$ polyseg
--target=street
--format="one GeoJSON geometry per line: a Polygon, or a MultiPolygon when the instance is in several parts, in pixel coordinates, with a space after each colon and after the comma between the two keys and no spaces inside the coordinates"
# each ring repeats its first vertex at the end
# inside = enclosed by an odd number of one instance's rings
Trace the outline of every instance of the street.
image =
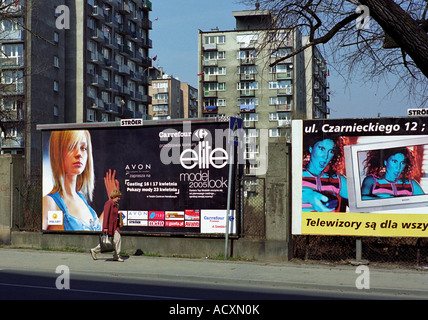
{"type": "Polygon", "coordinates": [[[0,270],[0,300],[66,300],[70,299],[77,300],[111,300],[173,300],[177,301],[196,300],[221,300],[225,301],[252,300],[327,299],[343,299],[344,295],[340,296],[326,292],[322,293],[314,291],[291,289],[286,290],[272,289],[248,286],[232,286],[201,283],[190,283],[183,281],[151,280],[122,278],[118,275],[107,275],[89,276],[81,275],[71,276],[68,289],[58,289],[56,285],[59,274],[42,272],[14,272],[6,270],[0,270]]]}

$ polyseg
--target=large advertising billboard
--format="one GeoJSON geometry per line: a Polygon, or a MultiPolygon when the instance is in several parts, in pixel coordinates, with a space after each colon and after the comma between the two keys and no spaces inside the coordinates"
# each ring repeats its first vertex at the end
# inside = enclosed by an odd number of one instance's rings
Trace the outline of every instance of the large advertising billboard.
{"type": "MultiPolygon", "coordinates": [[[[196,122],[186,121],[160,125],[138,126],[46,129],[42,129],[43,165],[43,230],[82,231],[101,231],[103,219],[103,207],[112,189],[119,188],[122,194],[119,206],[124,222],[123,232],[197,234],[224,234],[226,230],[227,196],[228,188],[233,186],[228,176],[230,163],[229,146],[229,127],[227,122],[196,122]]],[[[236,234],[236,219],[233,201],[230,212],[229,234],[236,234]]]]}
{"type": "Polygon", "coordinates": [[[292,162],[293,169],[292,234],[371,236],[428,237],[428,118],[374,118],[365,119],[294,120],[292,124],[292,162]]]}

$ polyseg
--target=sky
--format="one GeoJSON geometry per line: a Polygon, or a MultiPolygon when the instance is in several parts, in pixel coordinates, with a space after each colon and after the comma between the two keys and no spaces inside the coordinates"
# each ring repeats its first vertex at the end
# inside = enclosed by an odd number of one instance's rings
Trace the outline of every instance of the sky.
{"type": "MultiPolygon", "coordinates": [[[[249,10],[254,8],[245,6],[234,0],[221,0],[217,1],[199,0],[187,0],[183,1],[171,0],[152,0],[153,6],[150,15],[153,25],[149,35],[153,42],[153,46],[150,52],[151,57],[157,57],[152,66],[162,67],[166,74],[176,77],[182,82],[186,82],[197,89],[198,77],[198,30],[207,31],[217,27],[221,30],[233,30],[235,26],[235,19],[232,14],[233,11],[249,10]]],[[[334,70],[334,65],[329,65],[330,74],[329,78],[331,97],[328,106],[331,110],[330,118],[346,118],[401,117],[407,115],[407,109],[417,107],[408,100],[407,93],[402,89],[391,92],[391,86],[396,83],[396,79],[388,79],[389,82],[374,82],[362,77],[351,81],[346,84],[343,78],[334,70]]]]}

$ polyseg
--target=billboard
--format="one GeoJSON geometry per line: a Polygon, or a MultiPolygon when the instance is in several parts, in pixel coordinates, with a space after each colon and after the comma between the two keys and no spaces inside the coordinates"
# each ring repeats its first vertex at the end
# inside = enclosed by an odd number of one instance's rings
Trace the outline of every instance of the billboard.
{"type": "MultiPolygon", "coordinates": [[[[103,219],[103,207],[111,191],[118,187],[122,193],[119,209],[124,221],[122,231],[129,232],[194,234],[224,234],[226,230],[227,194],[228,188],[233,186],[228,177],[230,162],[228,142],[230,130],[227,122],[181,121],[159,125],[131,126],[127,123],[122,126],[100,127],[93,126],[68,128],[64,126],[42,128],[43,163],[42,167],[43,183],[43,231],[52,230],[71,231],[101,231],[103,219]]],[[[236,229],[234,203],[232,203],[229,233],[236,234],[236,229]]]]}
{"type": "Polygon", "coordinates": [[[333,119],[315,120],[294,120],[292,124],[292,145],[293,189],[292,210],[292,234],[301,234],[371,236],[428,237],[428,118],[416,118],[333,119]]]}

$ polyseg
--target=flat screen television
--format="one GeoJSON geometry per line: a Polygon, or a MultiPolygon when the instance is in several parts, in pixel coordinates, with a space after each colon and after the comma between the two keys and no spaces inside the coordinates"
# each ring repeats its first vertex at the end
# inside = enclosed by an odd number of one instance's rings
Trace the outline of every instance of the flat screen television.
{"type": "MultiPolygon", "coordinates": [[[[368,155],[376,152],[380,155],[387,153],[388,149],[392,149],[402,147],[407,148],[415,153],[414,150],[428,148],[428,135],[423,136],[399,137],[395,140],[386,141],[381,137],[378,138],[385,141],[351,145],[344,146],[344,151],[348,192],[349,211],[357,213],[378,212],[403,212],[426,213],[428,205],[428,190],[423,190],[417,195],[408,192],[404,195],[400,194],[389,195],[385,197],[366,196],[362,194],[362,185],[364,180],[367,176],[367,170],[366,166],[368,155]],[[416,210],[420,208],[424,210],[416,210]],[[412,209],[411,211],[406,209],[412,209]]],[[[385,158],[381,156],[379,163],[384,163],[385,158]]],[[[421,160],[419,160],[419,166],[421,168],[421,160]]]]}

